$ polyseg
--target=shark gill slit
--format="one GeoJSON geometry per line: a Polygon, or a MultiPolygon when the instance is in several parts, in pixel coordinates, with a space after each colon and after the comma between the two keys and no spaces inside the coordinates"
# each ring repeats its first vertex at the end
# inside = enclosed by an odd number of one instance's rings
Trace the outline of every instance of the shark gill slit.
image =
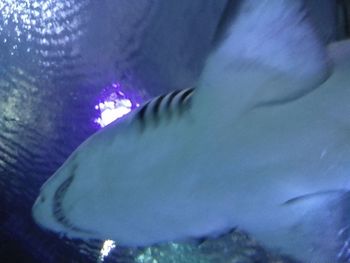
{"type": "Polygon", "coordinates": [[[171,105],[171,104],[173,100],[181,91],[182,90],[177,90],[175,91],[174,91],[170,93],[165,105],[165,110],[170,111],[171,105]]]}
{"type": "Polygon", "coordinates": [[[150,103],[151,102],[147,102],[147,103],[143,105],[141,109],[137,112],[136,119],[141,123],[142,127],[145,126],[145,117],[147,109],[150,103]]]}
{"type": "Polygon", "coordinates": [[[159,121],[160,117],[160,106],[162,102],[164,99],[165,95],[162,95],[160,96],[155,100],[152,111],[153,111],[154,120],[157,122],[159,121]]]}
{"type": "Polygon", "coordinates": [[[168,94],[164,94],[155,98],[155,99],[151,100],[144,104],[136,114],[135,119],[140,123],[142,132],[145,129],[151,118],[155,122],[156,126],[162,121],[165,117],[169,119],[171,118],[172,113],[177,112],[180,116],[186,110],[191,103],[192,93],[193,95],[194,88],[187,89],[177,90],[168,94]]]}
{"type": "Polygon", "coordinates": [[[194,90],[194,88],[188,88],[190,89],[185,90],[181,95],[179,99],[180,103],[179,108],[180,114],[181,114],[190,106],[191,102],[192,95],[194,90]]]}

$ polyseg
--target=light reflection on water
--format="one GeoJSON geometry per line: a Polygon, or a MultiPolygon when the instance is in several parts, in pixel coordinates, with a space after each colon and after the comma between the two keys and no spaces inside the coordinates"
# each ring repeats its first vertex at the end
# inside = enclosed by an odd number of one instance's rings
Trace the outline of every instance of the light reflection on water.
{"type": "MultiPolygon", "coordinates": [[[[8,45],[12,55],[14,55],[22,43],[31,42],[39,42],[40,45],[47,46],[63,45],[69,41],[68,35],[74,35],[66,33],[73,31],[75,37],[80,33],[76,29],[80,27],[81,22],[79,16],[71,16],[75,13],[80,10],[83,6],[87,4],[87,1],[80,1],[77,4],[75,0],[46,0],[42,1],[34,0],[0,0],[0,14],[2,22],[0,25],[0,40],[4,44],[8,45]]],[[[26,45],[26,52],[32,52],[30,46],[26,45]]]]}

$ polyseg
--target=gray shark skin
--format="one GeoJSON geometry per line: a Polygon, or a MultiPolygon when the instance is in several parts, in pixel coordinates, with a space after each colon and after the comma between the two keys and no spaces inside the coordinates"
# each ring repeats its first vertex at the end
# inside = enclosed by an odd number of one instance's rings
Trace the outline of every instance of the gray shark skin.
{"type": "Polygon", "coordinates": [[[232,6],[237,11],[234,17],[220,24],[224,27],[221,39],[208,58],[196,88],[178,91],[153,99],[138,110],[101,130],[84,142],[43,186],[33,209],[33,217],[40,226],[73,238],[112,238],[121,246],[146,246],[167,241],[179,241],[207,236],[214,237],[236,227],[246,230],[268,247],[306,262],[348,262],[349,197],[350,145],[349,140],[350,92],[347,88],[350,63],[344,57],[350,58],[349,43],[339,43],[326,49],[314,31],[300,1],[289,0],[247,1],[232,6]]]}

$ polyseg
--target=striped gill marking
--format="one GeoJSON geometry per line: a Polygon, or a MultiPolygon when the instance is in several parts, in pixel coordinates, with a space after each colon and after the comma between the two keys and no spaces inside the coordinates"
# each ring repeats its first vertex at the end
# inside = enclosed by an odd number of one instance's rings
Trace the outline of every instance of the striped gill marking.
{"type": "Polygon", "coordinates": [[[170,119],[176,112],[180,116],[188,109],[191,104],[191,99],[195,88],[187,88],[189,89],[178,90],[171,92],[171,93],[159,96],[151,100],[146,103],[139,109],[134,118],[136,120],[141,124],[142,130],[146,128],[149,123],[153,123],[157,126],[164,118],[170,119]]]}

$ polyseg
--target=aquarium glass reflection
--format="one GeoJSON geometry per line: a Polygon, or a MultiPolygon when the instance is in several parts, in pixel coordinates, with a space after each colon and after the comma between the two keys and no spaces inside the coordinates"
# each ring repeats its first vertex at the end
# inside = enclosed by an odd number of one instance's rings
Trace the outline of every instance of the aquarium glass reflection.
{"type": "Polygon", "coordinates": [[[95,119],[95,123],[97,123],[101,128],[120,118],[139,106],[141,100],[137,94],[130,92],[132,91],[127,91],[123,88],[121,84],[117,83],[113,83],[113,84],[105,88],[102,93],[100,100],[99,98],[99,103],[95,105],[95,109],[99,112],[99,116],[95,119]]]}

